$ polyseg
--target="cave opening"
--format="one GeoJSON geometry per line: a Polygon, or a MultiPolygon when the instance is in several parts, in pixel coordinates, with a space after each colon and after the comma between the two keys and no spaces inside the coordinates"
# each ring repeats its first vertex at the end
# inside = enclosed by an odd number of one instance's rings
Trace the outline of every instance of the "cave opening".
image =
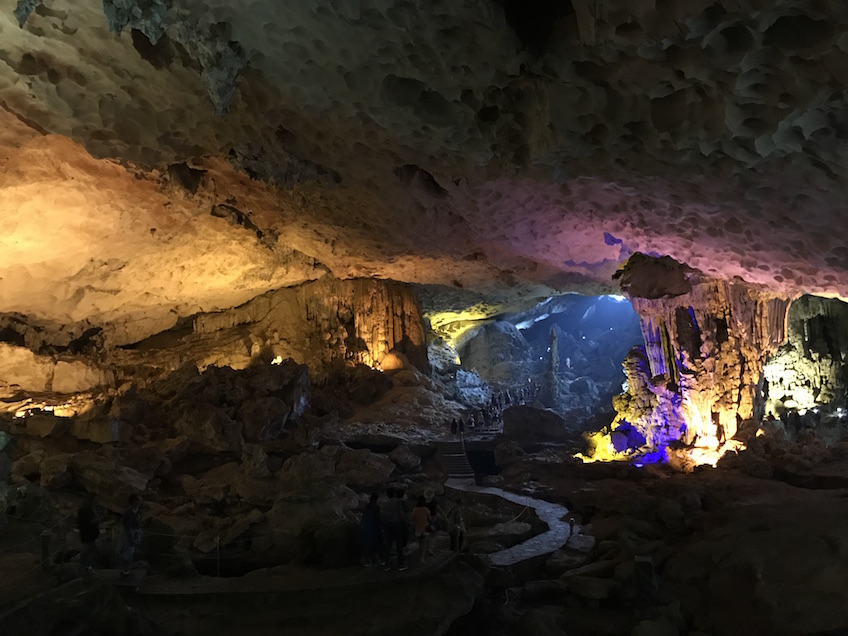
{"type": "Polygon", "coordinates": [[[526,386],[529,382],[540,386],[539,400],[542,406],[584,422],[598,411],[609,411],[612,396],[620,391],[625,378],[621,364],[630,349],[642,343],[639,317],[625,298],[616,295],[588,296],[571,294],[546,299],[527,311],[499,316],[477,329],[469,331],[457,346],[461,368],[476,373],[486,382],[498,388],[526,386]]]}

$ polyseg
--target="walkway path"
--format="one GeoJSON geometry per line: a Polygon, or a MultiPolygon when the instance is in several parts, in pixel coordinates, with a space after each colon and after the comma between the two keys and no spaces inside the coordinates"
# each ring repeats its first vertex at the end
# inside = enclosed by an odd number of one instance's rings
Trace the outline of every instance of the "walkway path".
{"type": "MultiPolygon", "coordinates": [[[[448,487],[463,491],[494,495],[518,504],[533,508],[540,519],[547,523],[549,530],[512,547],[490,554],[489,559],[493,565],[506,566],[541,555],[553,552],[564,546],[570,537],[569,521],[562,518],[568,514],[568,510],[564,506],[526,496],[516,494],[493,487],[482,487],[471,484],[466,480],[449,479],[444,483],[448,487]]],[[[579,527],[575,526],[575,532],[579,527]]]]}

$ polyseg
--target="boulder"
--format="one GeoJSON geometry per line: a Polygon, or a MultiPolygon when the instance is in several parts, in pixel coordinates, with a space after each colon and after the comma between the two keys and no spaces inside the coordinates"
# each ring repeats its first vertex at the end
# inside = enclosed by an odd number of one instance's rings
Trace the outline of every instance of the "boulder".
{"type": "Polygon", "coordinates": [[[584,554],[576,554],[568,552],[564,550],[558,550],[550,555],[545,563],[545,570],[549,575],[558,576],[569,570],[580,567],[586,563],[588,557],[584,554]]]}
{"type": "Polygon", "coordinates": [[[385,456],[374,453],[366,449],[344,450],[341,455],[335,467],[335,473],[353,488],[372,488],[384,483],[395,469],[395,464],[385,456]]]}
{"type": "Polygon", "coordinates": [[[312,482],[335,474],[335,468],[336,460],[341,449],[337,446],[324,446],[320,451],[303,453],[294,456],[285,461],[277,476],[278,483],[283,490],[295,490],[312,482]]]}
{"type": "Polygon", "coordinates": [[[229,451],[240,452],[243,444],[241,425],[229,417],[224,410],[217,408],[206,402],[191,401],[178,404],[173,413],[171,428],[176,435],[184,435],[202,450],[215,452],[220,451],[229,451]]]}
{"type": "Polygon", "coordinates": [[[507,547],[513,546],[526,540],[532,536],[532,528],[529,523],[514,521],[511,522],[500,523],[488,528],[470,528],[468,532],[468,541],[493,541],[502,544],[507,547]]]}
{"type": "Polygon", "coordinates": [[[29,453],[13,462],[11,466],[11,476],[27,479],[32,479],[39,476],[40,470],[40,464],[43,458],[43,454],[39,453],[29,453]]]}
{"type": "Polygon", "coordinates": [[[550,411],[526,406],[516,406],[505,410],[503,414],[503,435],[508,438],[524,442],[564,442],[574,438],[575,432],[569,428],[560,416],[550,411]]]}
{"type": "MultiPolygon", "coordinates": [[[[339,525],[345,525],[354,521],[353,511],[359,506],[359,498],[355,493],[344,485],[331,478],[313,480],[296,490],[291,490],[280,494],[271,509],[266,514],[266,521],[274,548],[294,559],[301,554],[309,554],[311,559],[321,561],[320,550],[313,542],[320,541],[333,531],[318,533],[319,529],[339,525]]],[[[339,565],[349,565],[348,555],[339,565]]]]}
{"type": "Polygon", "coordinates": [[[580,567],[566,571],[560,578],[560,580],[565,580],[571,577],[578,576],[583,576],[606,577],[612,575],[615,570],[616,562],[612,561],[597,561],[583,565],[580,567]]]}
{"type": "Polygon", "coordinates": [[[81,361],[58,361],[55,366],[51,388],[56,393],[77,393],[89,390],[96,387],[109,385],[114,382],[114,376],[111,372],[91,366],[81,361]]]}
{"type": "Polygon", "coordinates": [[[545,603],[550,602],[562,602],[567,593],[567,588],[562,582],[554,580],[534,580],[526,583],[522,588],[522,599],[526,601],[545,603]]]}
{"type": "Polygon", "coordinates": [[[388,454],[388,458],[396,464],[402,471],[409,472],[415,472],[420,470],[421,462],[421,458],[410,450],[408,446],[404,445],[399,445],[388,454]]]}
{"type": "Polygon", "coordinates": [[[123,512],[127,505],[127,500],[130,494],[142,494],[147,486],[149,478],[138,471],[125,465],[119,464],[120,456],[115,453],[110,456],[92,451],[85,451],[74,455],[71,461],[71,470],[78,481],[84,486],[87,491],[95,497],[100,505],[115,512],[123,512]]]}
{"type": "Polygon", "coordinates": [[[270,396],[247,400],[242,404],[238,411],[237,420],[243,424],[243,433],[246,440],[251,441],[270,441],[279,439],[285,436],[285,428],[292,413],[292,408],[284,401],[277,397],[270,396]]]}
{"type": "Polygon", "coordinates": [[[619,582],[613,579],[607,579],[588,576],[575,576],[565,579],[564,581],[570,592],[575,595],[585,599],[590,599],[601,600],[609,598],[620,586],[619,582]]]}
{"type": "Polygon", "coordinates": [[[589,554],[594,550],[596,543],[595,537],[577,533],[569,537],[566,543],[565,548],[570,551],[582,554],[589,554]]]}
{"type": "Polygon", "coordinates": [[[44,634],[125,634],[148,635],[158,634],[162,631],[150,621],[129,607],[117,590],[111,586],[82,579],[76,579],[41,593],[31,595],[26,600],[0,615],[4,633],[37,635],[44,634]]]}
{"type": "Polygon", "coordinates": [[[61,454],[46,457],[41,461],[38,471],[40,478],[40,484],[42,488],[62,488],[66,487],[71,483],[73,476],[71,469],[71,461],[74,456],[73,454],[61,454]]]}
{"type": "Polygon", "coordinates": [[[517,623],[513,633],[517,636],[566,636],[566,632],[560,627],[559,622],[562,618],[562,611],[558,608],[542,607],[544,608],[534,608],[528,609],[517,623]]]}
{"type": "Polygon", "coordinates": [[[51,414],[34,414],[26,417],[26,433],[43,438],[48,437],[57,437],[65,434],[69,431],[71,424],[71,419],[58,417],[51,414]]]}
{"type": "Polygon", "coordinates": [[[516,441],[508,441],[497,445],[494,452],[494,458],[496,465],[500,468],[504,468],[527,455],[522,447],[516,441]]]}
{"type": "Polygon", "coordinates": [[[260,445],[254,444],[245,444],[242,452],[241,461],[241,467],[243,472],[250,477],[258,478],[262,478],[270,476],[270,472],[268,464],[268,455],[260,445]]]}
{"type": "Polygon", "coordinates": [[[112,418],[93,418],[87,420],[75,419],[70,426],[69,433],[75,438],[103,444],[114,442],[127,442],[132,439],[133,427],[125,421],[112,418]]]}
{"type": "Polygon", "coordinates": [[[248,513],[242,514],[228,520],[228,522],[220,527],[207,530],[198,534],[193,543],[193,547],[203,553],[210,553],[219,546],[223,548],[233,542],[241,536],[253,525],[262,521],[264,515],[257,509],[253,509],[248,513]]]}

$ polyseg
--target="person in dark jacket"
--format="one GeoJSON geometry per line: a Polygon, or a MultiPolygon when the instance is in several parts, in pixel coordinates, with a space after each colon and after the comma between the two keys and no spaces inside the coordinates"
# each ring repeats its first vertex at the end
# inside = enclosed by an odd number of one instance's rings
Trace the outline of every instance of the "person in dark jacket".
{"type": "Polygon", "coordinates": [[[141,499],[139,495],[134,493],[130,496],[128,501],[129,505],[125,511],[122,518],[122,533],[118,549],[118,556],[121,567],[121,576],[129,576],[131,570],[132,562],[136,548],[140,545],[142,536],[141,523],[139,512],[141,504],[141,499]]]}
{"type": "Polygon", "coordinates": [[[77,524],[81,545],[79,566],[81,572],[90,572],[95,564],[98,562],[98,550],[96,545],[96,541],[100,533],[100,518],[93,499],[89,497],[81,506],[78,511],[77,520],[77,524]]]}
{"type": "Polygon", "coordinates": [[[369,503],[366,505],[360,526],[360,539],[364,565],[368,567],[374,564],[379,554],[384,563],[386,560],[382,544],[380,510],[378,503],[378,494],[375,492],[371,494],[369,503]]]}
{"type": "Polygon", "coordinates": [[[398,571],[404,571],[408,569],[405,564],[404,553],[407,537],[407,514],[402,500],[403,494],[390,487],[387,492],[388,499],[382,510],[381,516],[386,534],[385,569],[389,569],[392,547],[396,547],[397,555],[398,571]]]}

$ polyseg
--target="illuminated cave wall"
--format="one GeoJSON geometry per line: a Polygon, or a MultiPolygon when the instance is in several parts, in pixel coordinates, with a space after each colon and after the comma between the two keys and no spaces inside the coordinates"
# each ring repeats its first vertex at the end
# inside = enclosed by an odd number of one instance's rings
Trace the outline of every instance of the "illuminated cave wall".
{"type": "Polygon", "coordinates": [[[770,357],[764,367],[764,394],[766,398],[766,410],[777,415],[792,409],[804,410],[820,405],[844,406],[845,399],[848,352],[848,304],[838,300],[809,296],[804,296],[792,303],[789,313],[787,342],[770,357]]]}
{"type": "Polygon", "coordinates": [[[420,369],[426,371],[428,367],[425,333],[418,301],[411,287],[401,283],[369,279],[340,280],[327,278],[295,288],[285,288],[259,297],[235,309],[197,316],[192,324],[195,334],[216,334],[243,326],[249,334],[250,341],[246,355],[253,357],[262,350],[314,366],[341,360],[378,367],[385,355],[391,351],[402,353],[420,369]]]}
{"type": "Polygon", "coordinates": [[[735,434],[741,421],[762,416],[761,378],[766,357],[785,341],[789,299],[740,283],[709,279],[669,259],[639,260],[640,268],[625,268],[621,274],[622,288],[630,293],[633,306],[639,315],[645,344],[643,352],[633,352],[625,362],[629,390],[614,401],[618,415],[612,428],[634,429],[653,446],[660,446],[673,439],[710,447],[717,447],[735,434]]]}

